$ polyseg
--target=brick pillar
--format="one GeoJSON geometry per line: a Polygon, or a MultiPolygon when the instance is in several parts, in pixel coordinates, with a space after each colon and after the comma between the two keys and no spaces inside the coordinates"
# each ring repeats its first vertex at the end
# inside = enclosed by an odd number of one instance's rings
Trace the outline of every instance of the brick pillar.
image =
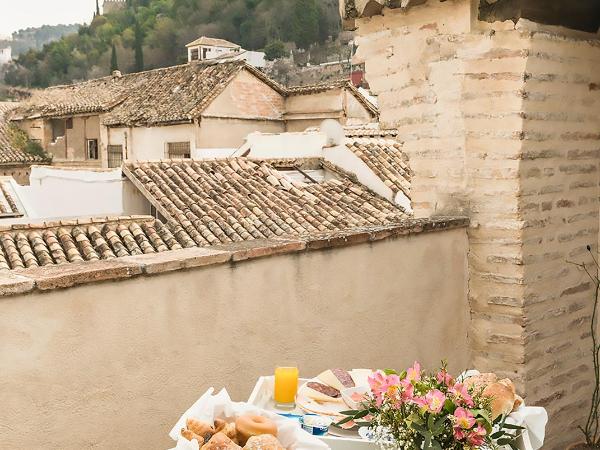
{"type": "MultiPolygon", "coordinates": [[[[486,23],[478,21],[478,10],[471,0],[430,1],[407,10],[385,8],[372,17],[355,19],[359,62],[365,62],[367,80],[379,98],[382,124],[398,128],[415,175],[412,188],[414,212],[420,216],[463,213],[470,216],[469,247],[471,324],[470,337],[473,365],[482,370],[491,370],[516,380],[528,402],[546,407],[551,417],[546,448],[564,448],[564,444],[579,438],[575,425],[583,423],[586,401],[591,395],[591,344],[588,331],[592,297],[591,287],[582,273],[566,261],[591,261],[584,251],[587,243],[598,249],[598,154],[600,146],[600,48],[597,35],[574,33],[567,29],[543,27],[527,21],[486,23]]],[[[357,2],[352,14],[363,6],[372,2],[357,2]]]]}

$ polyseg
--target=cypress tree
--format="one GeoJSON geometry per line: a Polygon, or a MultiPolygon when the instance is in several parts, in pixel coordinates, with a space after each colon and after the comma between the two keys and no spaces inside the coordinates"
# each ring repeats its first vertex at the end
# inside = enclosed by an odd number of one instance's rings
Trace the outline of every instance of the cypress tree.
{"type": "Polygon", "coordinates": [[[114,71],[119,70],[118,63],[117,53],[115,44],[113,41],[112,45],[111,62],[111,73],[114,71]]]}
{"type": "Polygon", "coordinates": [[[144,70],[143,44],[143,33],[138,21],[136,19],[134,32],[135,36],[134,47],[134,52],[135,64],[134,69],[136,72],[140,72],[144,70]]]}
{"type": "Polygon", "coordinates": [[[99,0],[96,0],[96,16],[99,16],[100,14],[99,0]]]}

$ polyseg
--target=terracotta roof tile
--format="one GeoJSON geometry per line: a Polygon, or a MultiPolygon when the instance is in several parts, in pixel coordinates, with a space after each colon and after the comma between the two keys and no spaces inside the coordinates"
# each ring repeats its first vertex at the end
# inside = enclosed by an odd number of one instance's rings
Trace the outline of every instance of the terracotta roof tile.
{"type": "Polygon", "coordinates": [[[401,149],[401,144],[397,141],[392,139],[376,138],[371,137],[367,138],[347,138],[346,146],[357,156],[395,193],[402,192],[410,199],[410,188],[412,173],[407,163],[407,157],[401,149]]]}
{"type": "MultiPolygon", "coordinates": [[[[207,246],[256,239],[283,236],[300,236],[315,233],[336,231],[353,228],[394,223],[407,218],[407,214],[400,208],[377,196],[362,186],[346,178],[332,178],[319,183],[307,183],[295,181],[273,165],[288,166],[292,165],[289,161],[269,162],[253,161],[243,158],[217,160],[187,160],[135,163],[125,167],[124,172],[167,220],[177,239],[184,246],[198,245],[207,246]]],[[[312,163],[320,164],[320,160],[313,158],[312,163]]]]}
{"type": "Polygon", "coordinates": [[[0,269],[16,269],[76,262],[112,259],[119,257],[163,252],[182,248],[182,246],[165,225],[150,216],[139,219],[134,217],[115,218],[78,220],[72,225],[50,222],[37,225],[16,225],[5,227],[0,232],[0,269]]]}
{"type": "Polygon", "coordinates": [[[9,116],[19,105],[18,103],[4,102],[0,102],[0,164],[12,164],[19,163],[28,164],[45,161],[41,157],[30,154],[22,150],[16,148],[12,145],[10,137],[10,127],[9,116]]]}

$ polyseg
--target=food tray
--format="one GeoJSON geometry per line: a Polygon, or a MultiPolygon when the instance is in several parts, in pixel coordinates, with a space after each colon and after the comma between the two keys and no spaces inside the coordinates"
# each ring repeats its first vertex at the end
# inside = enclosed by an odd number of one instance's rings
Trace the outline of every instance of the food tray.
{"type": "MultiPolygon", "coordinates": [[[[305,414],[302,410],[298,409],[294,410],[280,410],[276,408],[273,400],[274,376],[263,376],[258,379],[247,403],[249,403],[272,412],[276,412],[298,414],[305,414]]],[[[318,437],[329,446],[333,450],[379,450],[379,447],[374,443],[366,441],[360,438],[350,438],[328,435],[318,437]]],[[[299,381],[299,386],[309,380],[300,378],[299,381]]]]}

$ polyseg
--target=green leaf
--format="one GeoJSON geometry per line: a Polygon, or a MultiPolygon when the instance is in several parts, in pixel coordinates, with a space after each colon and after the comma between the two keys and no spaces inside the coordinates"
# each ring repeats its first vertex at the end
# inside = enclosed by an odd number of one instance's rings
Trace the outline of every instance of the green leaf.
{"type": "Polygon", "coordinates": [[[435,421],[435,422],[432,428],[432,432],[434,436],[438,436],[439,435],[444,431],[445,427],[444,428],[446,417],[442,417],[435,421]]]}
{"type": "Polygon", "coordinates": [[[398,375],[397,371],[393,369],[385,369],[383,370],[386,375],[398,375]]]}
{"type": "Polygon", "coordinates": [[[502,437],[505,433],[504,431],[500,430],[490,435],[491,438],[495,440],[502,437]]]}
{"type": "Polygon", "coordinates": [[[406,378],[407,374],[407,372],[405,369],[399,376],[399,378],[403,379],[406,378]]]}
{"type": "Polygon", "coordinates": [[[503,426],[503,428],[515,430],[523,430],[526,428],[524,427],[512,424],[505,423],[503,426]]]}
{"type": "Polygon", "coordinates": [[[336,423],[338,425],[342,425],[351,421],[355,418],[351,416],[349,416],[345,418],[336,423]]]}
{"type": "Polygon", "coordinates": [[[512,438],[502,438],[497,440],[497,444],[502,446],[503,445],[511,445],[509,444],[514,441],[513,440],[512,438]]]}
{"type": "Polygon", "coordinates": [[[352,416],[358,413],[360,411],[358,410],[347,410],[345,411],[341,411],[340,414],[343,415],[348,415],[346,416],[352,415],[352,416]]]}
{"type": "Polygon", "coordinates": [[[359,419],[364,417],[368,415],[369,413],[369,411],[367,410],[362,410],[364,411],[360,411],[354,415],[354,419],[359,419]]]}
{"type": "Polygon", "coordinates": [[[455,411],[457,407],[456,406],[450,399],[448,399],[445,401],[444,408],[448,413],[453,414],[455,411]]]}

